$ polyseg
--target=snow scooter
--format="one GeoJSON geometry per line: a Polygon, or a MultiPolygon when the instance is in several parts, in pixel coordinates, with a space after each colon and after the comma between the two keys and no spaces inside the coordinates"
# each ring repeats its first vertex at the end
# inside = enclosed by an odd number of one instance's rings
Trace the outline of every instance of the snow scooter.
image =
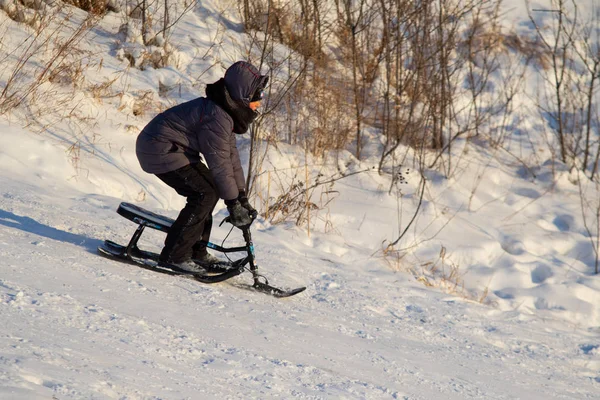
{"type": "MultiPolygon", "coordinates": [[[[145,228],[149,227],[167,233],[174,222],[171,218],[154,213],[129,203],[122,202],[117,209],[118,214],[138,224],[137,228],[126,247],[108,240],[98,247],[99,253],[104,256],[132,263],[147,269],[172,275],[184,275],[192,278],[200,282],[210,284],[224,281],[247,271],[252,273],[253,281],[252,290],[271,295],[278,298],[289,297],[304,291],[307,287],[302,287],[286,290],[271,286],[266,278],[258,272],[258,267],[255,262],[255,253],[250,231],[250,224],[241,228],[245,242],[244,246],[226,248],[210,242],[202,242],[209,248],[223,253],[240,252],[246,251],[247,255],[225,266],[218,264],[208,270],[209,273],[201,275],[173,268],[166,268],[158,264],[159,254],[143,250],[138,247],[138,242],[145,228]],[[245,267],[249,264],[250,268],[245,267]]],[[[221,222],[220,226],[225,222],[230,222],[228,217],[221,222]]]]}

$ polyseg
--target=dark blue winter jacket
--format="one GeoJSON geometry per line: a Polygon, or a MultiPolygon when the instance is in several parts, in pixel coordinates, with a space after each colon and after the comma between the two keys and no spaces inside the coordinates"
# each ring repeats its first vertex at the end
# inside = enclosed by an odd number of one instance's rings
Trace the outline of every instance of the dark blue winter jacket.
{"type": "Polygon", "coordinates": [[[136,153],[142,169],[149,173],[157,174],[169,172],[190,164],[199,162],[202,155],[214,178],[221,198],[227,200],[237,198],[239,191],[245,189],[245,180],[236,143],[235,133],[245,133],[249,124],[257,114],[249,108],[250,99],[256,90],[263,87],[266,82],[266,77],[259,74],[257,69],[247,62],[237,62],[227,70],[224,78],[207,87],[207,98],[203,97],[178,105],[163,112],[150,121],[137,138],[136,153]]]}

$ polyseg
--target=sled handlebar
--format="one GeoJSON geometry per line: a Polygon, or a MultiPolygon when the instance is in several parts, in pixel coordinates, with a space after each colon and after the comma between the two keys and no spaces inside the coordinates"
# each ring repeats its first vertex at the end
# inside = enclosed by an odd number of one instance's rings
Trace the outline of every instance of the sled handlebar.
{"type": "MultiPolygon", "coordinates": [[[[248,214],[250,215],[251,220],[250,224],[240,227],[239,226],[240,229],[244,228],[248,228],[254,221],[257,218],[258,214],[255,210],[254,212],[248,214]]],[[[227,216],[227,217],[223,219],[219,225],[220,228],[224,223],[231,223],[230,218],[230,216],[227,216]]]]}

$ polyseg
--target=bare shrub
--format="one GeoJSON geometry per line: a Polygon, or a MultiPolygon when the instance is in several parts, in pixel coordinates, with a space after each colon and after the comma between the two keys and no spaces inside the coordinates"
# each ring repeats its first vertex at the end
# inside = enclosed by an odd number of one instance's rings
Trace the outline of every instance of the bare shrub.
{"type": "Polygon", "coordinates": [[[538,37],[523,36],[513,32],[510,32],[503,35],[503,44],[505,47],[525,56],[527,64],[531,64],[541,70],[548,70],[550,66],[551,55],[547,48],[541,45],[541,43],[538,37]]]}
{"type": "Polygon", "coordinates": [[[271,198],[268,199],[268,206],[265,211],[265,216],[268,216],[271,223],[278,223],[287,220],[294,220],[295,224],[299,226],[304,224],[309,217],[310,212],[320,208],[315,203],[305,198],[311,198],[311,193],[305,190],[305,186],[303,180],[293,179],[288,188],[282,188],[279,195],[271,200],[271,198]]]}
{"type": "Polygon", "coordinates": [[[272,223],[277,224],[286,221],[292,221],[298,226],[305,226],[310,235],[311,226],[315,223],[320,211],[325,210],[325,216],[321,218],[327,231],[335,230],[329,218],[328,206],[338,196],[334,188],[335,183],[348,177],[370,171],[370,169],[359,170],[351,173],[339,173],[327,178],[322,172],[309,172],[314,170],[315,165],[304,164],[300,166],[294,166],[284,169],[274,169],[264,170],[256,177],[257,185],[256,196],[260,201],[263,216],[272,223]]]}
{"type": "Polygon", "coordinates": [[[310,153],[321,158],[325,157],[328,151],[345,149],[352,139],[352,134],[355,127],[355,122],[348,114],[348,110],[351,105],[347,99],[351,92],[339,88],[344,83],[333,73],[324,72],[314,77],[310,83],[306,82],[293,88],[293,98],[291,97],[289,112],[293,113],[301,107],[302,111],[297,114],[295,127],[290,129],[292,136],[302,140],[310,153]]]}
{"type": "Polygon", "coordinates": [[[0,94],[0,114],[5,113],[15,107],[25,105],[33,100],[43,92],[43,84],[53,81],[65,83],[68,79],[71,85],[82,79],[82,65],[77,56],[77,45],[97,21],[92,15],[73,28],[69,26],[71,14],[61,14],[59,10],[55,10],[52,14],[45,15],[41,20],[41,24],[31,33],[26,41],[27,46],[21,46],[8,53],[7,59],[4,63],[5,69],[6,82],[0,94]]]}
{"type": "Polygon", "coordinates": [[[95,15],[102,15],[106,13],[107,9],[107,0],[64,0],[65,3],[70,4],[76,7],[95,15]]]}
{"type": "Polygon", "coordinates": [[[577,179],[580,198],[580,209],[585,229],[594,255],[593,259],[594,265],[593,269],[595,274],[600,274],[600,202],[598,195],[600,192],[600,182],[588,179],[583,173],[577,179]]]}
{"type": "Polygon", "coordinates": [[[143,70],[149,68],[159,69],[169,66],[179,67],[179,58],[176,46],[170,40],[170,31],[181,19],[186,13],[190,11],[195,3],[186,3],[182,9],[179,2],[149,3],[145,0],[129,5],[131,9],[125,17],[123,24],[119,28],[119,39],[116,49],[118,58],[129,61],[129,66],[143,70]],[[157,22],[162,20],[162,24],[157,22]]]}
{"type": "Polygon", "coordinates": [[[40,1],[28,1],[8,0],[0,1],[0,9],[5,11],[9,18],[16,22],[25,24],[37,30],[42,24],[42,20],[46,17],[47,13],[45,4],[40,1]]]}
{"type": "Polygon", "coordinates": [[[131,42],[120,42],[117,46],[117,58],[121,60],[127,60],[130,67],[136,68],[142,70],[149,68],[153,68],[157,69],[169,66],[179,67],[179,60],[176,49],[168,43],[163,42],[159,45],[143,45],[139,43],[131,42]]]}
{"type": "Polygon", "coordinates": [[[363,145],[362,140],[362,132],[369,95],[369,90],[378,74],[378,69],[382,59],[382,52],[385,45],[378,40],[379,30],[373,23],[377,14],[377,8],[372,5],[365,0],[354,1],[350,0],[344,0],[336,3],[337,21],[337,32],[344,64],[351,70],[351,80],[353,112],[355,123],[355,139],[356,147],[355,151],[356,157],[360,160],[363,145]]]}
{"type": "Polygon", "coordinates": [[[275,40],[288,46],[308,60],[320,60],[325,61],[326,56],[322,49],[324,30],[321,20],[325,1],[317,0],[299,0],[295,2],[273,2],[261,0],[245,0],[242,5],[242,11],[246,28],[250,30],[262,31],[270,35],[275,40]]]}

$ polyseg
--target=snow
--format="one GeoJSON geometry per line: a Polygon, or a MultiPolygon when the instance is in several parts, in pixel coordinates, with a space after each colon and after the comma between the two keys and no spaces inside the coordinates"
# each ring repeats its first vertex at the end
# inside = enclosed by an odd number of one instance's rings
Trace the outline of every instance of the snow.
{"type": "MultiPolygon", "coordinates": [[[[414,167],[403,168],[406,182],[390,189],[391,177],[371,169],[378,164],[378,137],[369,131],[364,160],[358,162],[346,151],[323,162],[305,157],[304,149],[282,144],[267,153],[264,174],[257,180],[255,204],[261,211],[271,175],[271,197],[295,177],[304,177],[304,163],[309,162],[312,175],[334,176],[338,168],[361,172],[314,190],[312,200],[324,207],[311,216],[311,232],[290,222],[272,223],[261,216],[252,227],[259,268],[273,285],[287,287],[308,286],[306,291],[289,299],[277,299],[251,291],[249,273],[212,286],[161,274],[97,256],[96,247],[106,239],[126,244],[136,225],[115,213],[122,200],[174,218],[185,201],[154,177],[140,170],[134,151],[136,134],[152,114],[132,115],[141,93],[150,92],[148,100],[163,107],[199,95],[201,83],[218,79],[227,65],[244,54],[237,46],[245,40],[233,13],[220,14],[228,5],[207,1],[182,20],[183,27],[176,31],[180,67],[122,71],[124,63],[113,47],[120,19],[111,14],[83,42],[91,54],[104,54],[102,67],[86,72],[86,81],[100,83],[115,79],[124,96],[96,98],[87,93],[77,93],[80,117],[95,116],[95,126],[74,125],[59,114],[43,114],[44,133],[20,123],[25,115],[18,109],[0,122],[0,366],[0,399],[262,399],[266,398],[423,399],[597,399],[600,382],[600,280],[593,272],[594,255],[581,213],[580,194],[571,171],[549,162],[550,154],[538,154],[542,161],[527,168],[511,154],[475,142],[456,141],[455,151],[462,156],[449,180],[434,170],[426,170],[427,186],[419,218],[393,252],[384,255],[384,249],[404,228],[418,205],[420,178],[414,167]],[[164,100],[158,93],[158,80],[178,93],[164,100]],[[218,45],[203,59],[204,50],[219,35],[218,45]],[[217,32],[213,26],[218,19],[230,29],[217,32]]],[[[531,140],[545,141],[544,130],[528,119],[521,128],[531,130],[527,138],[513,131],[511,146],[531,158],[531,140]]],[[[238,231],[215,227],[212,241],[232,246],[243,242],[238,231]]],[[[165,235],[149,229],[142,238],[142,247],[158,252],[165,235]]],[[[524,18],[521,1],[507,4],[512,19],[524,18]]],[[[248,163],[248,138],[240,138],[243,162],[248,163]]],[[[214,220],[219,222],[228,214],[220,202],[214,220]]]]}
{"type": "Polygon", "coordinates": [[[567,322],[513,310],[504,311],[427,288],[407,274],[393,272],[378,260],[361,254],[364,249],[344,248],[336,240],[318,245],[304,245],[298,242],[299,231],[264,226],[255,230],[255,245],[263,269],[273,282],[295,286],[308,283],[307,292],[283,301],[244,289],[250,280],[243,276],[212,287],[181,278],[162,275],[98,257],[94,250],[104,237],[124,239],[134,225],[113,213],[119,199],[64,190],[57,197],[56,192],[3,177],[0,207],[0,254],[3,260],[0,284],[0,309],[3,317],[0,397],[20,399],[45,398],[232,398],[463,398],[595,398],[598,366],[598,328],[580,329],[567,322]]]}

